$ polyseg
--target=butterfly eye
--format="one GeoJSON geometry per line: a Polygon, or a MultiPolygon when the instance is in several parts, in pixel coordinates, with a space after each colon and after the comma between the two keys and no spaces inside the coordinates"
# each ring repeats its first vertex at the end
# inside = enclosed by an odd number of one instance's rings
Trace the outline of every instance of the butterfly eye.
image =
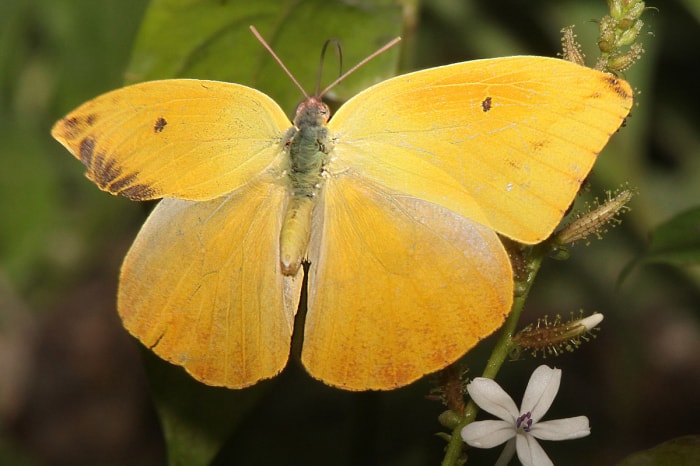
{"type": "Polygon", "coordinates": [[[324,122],[327,122],[330,117],[330,113],[331,113],[329,108],[326,104],[321,102],[321,104],[319,107],[319,114],[324,118],[324,122]]]}

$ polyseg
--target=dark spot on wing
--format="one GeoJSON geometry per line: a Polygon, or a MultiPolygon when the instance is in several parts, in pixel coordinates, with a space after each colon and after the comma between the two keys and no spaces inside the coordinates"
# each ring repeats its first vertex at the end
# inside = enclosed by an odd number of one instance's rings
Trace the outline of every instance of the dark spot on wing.
{"type": "Polygon", "coordinates": [[[85,120],[88,126],[93,126],[94,124],[97,120],[97,115],[93,114],[89,114],[86,118],[86,120],[85,120]]]}
{"type": "Polygon", "coordinates": [[[89,168],[91,167],[96,143],[95,139],[91,136],[86,136],[80,143],[80,160],[85,166],[89,168]]]}
{"type": "Polygon", "coordinates": [[[513,159],[507,159],[507,161],[508,165],[515,169],[520,170],[522,167],[522,163],[513,159]]]}
{"type": "Polygon", "coordinates": [[[531,148],[533,152],[536,152],[541,151],[545,148],[547,144],[547,140],[541,140],[537,141],[533,141],[531,144],[531,148]]]}
{"type": "Polygon", "coordinates": [[[159,133],[163,131],[163,130],[167,124],[167,122],[163,117],[159,117],[156,121],[154,125],[154,131],[155,133],[159,133]]]}
{"type": "Polygon", "coordinates": [[[483,112],[488,112],[492,107],[492,98],[489,96],[490,97],[486,97],[481,103],[482,108],[483,112]]]}

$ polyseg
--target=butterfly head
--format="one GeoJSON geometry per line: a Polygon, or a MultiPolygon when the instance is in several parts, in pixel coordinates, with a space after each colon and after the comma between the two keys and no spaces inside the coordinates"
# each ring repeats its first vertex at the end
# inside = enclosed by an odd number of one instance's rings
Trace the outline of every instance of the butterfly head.
{"type": "Polygon", "coordinates": [[[324,126],[330,117],[330,109],[320,98],[314,97],[309,97],[299,104],[296,110],[296,114],[294,120],[294,125],[298,128],[305,126],[324,126]]]}

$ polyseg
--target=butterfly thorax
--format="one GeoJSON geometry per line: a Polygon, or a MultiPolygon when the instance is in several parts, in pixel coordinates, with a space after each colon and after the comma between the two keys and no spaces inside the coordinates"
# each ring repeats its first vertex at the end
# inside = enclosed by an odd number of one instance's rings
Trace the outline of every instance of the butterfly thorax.
{"type": "Polygon", "coordinates": [[[293,127],[287,133],[285,140],[285,148],[289,157],[289,162],[286,174],[289,180],[290,196],[280,234],[280,259],[283,272],[288,275],[296,275],[302,260],[305,258],[310,235],[312,214],[323,179],[323,170],[328,160],[329,142],[326,124],[330,114],[328,107],[319,99],[311,97],[298,106],[293,127]]]}
{"type": "Polygon", "coordinates": [[[289,166],[288,173],[294,195],[313,197],[321,181],[321,174],[328,157],[328,135],[326,125],[330,112],[327,106],[317,98],[309,98],[298,106],[294,122],[294,127],[288,132],[286,144],[289,156],[289,166]]]}

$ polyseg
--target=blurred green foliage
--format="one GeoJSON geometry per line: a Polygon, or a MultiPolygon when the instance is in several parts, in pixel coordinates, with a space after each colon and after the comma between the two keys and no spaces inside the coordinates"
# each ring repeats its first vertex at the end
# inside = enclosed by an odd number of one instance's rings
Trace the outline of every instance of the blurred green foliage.
{"type": "MultiPolygon", "coordinates": [[[[128,81],[177,76],[235,80],[259,87],[292,110],[300,94],[246,31],[249,23],[257,25],[305,87],[314,83],[320,49],[326,37],[341,36],[346,68],[394,34],[387,30],[403,21],[403,71],[471,59],[518,54],[554,55],[560,51],[559,29],[573,23],[591,64],[595,62],[596,19],[605,14],[605,1],[424,0],[418,17],[407,7],[402,18],[390,2],[284,2],[280,9],[258,1],[265,14],[239,1],[152,1],[122,0],[5,0],[0,3],[0,249],[0,343],[7,349],[0,361],[0,445],[0,464],[70,464],[65,448],[82,448],[87,456],[72,464],[119,464],[145,457],[165,461],[162,451],[145,456],[135,449],[113,456],[94,439],[120,425],[120,416],[103,416],[100,423],[82,426],[82,435],[58,441],[39,441],[26,432],[42,428],[42,415],[26,428],[28,406],[40,404],[35,386],[49,386],[59,401],[47,407],[74,406],[119,384],[108,376],[84,392],[66,391],[48,375],[30,369],[51,350],[20,332],[52,323],[59,348],[76,338],[54,323],[86,318],[82,310],[115,312],[113,291],[120,257],[136,233],[147,209],[140,205],[106,195],[82,177],[83,166],[48,136],[52,123],[78,104],[128,81]],[[228,22],[223,14],[206,24],[196,13],[201,5],[244,15],[239,22],[228,22]],[[96,275],[113,286],[87,300],[75,298],[96,275]],[[19,353],[30,354],[17,372],[3,362],[19,353]],[[170,17],[157,9],[174,5],[170,17]],[[220,59],[221,66],[210,66],[212,55],[220,59]]],[[[573,354],[543,361],[523,361],[505,367],[502,384],[521,390],[532,368],[541,362],[564,368],[563,385],[551,418],[585,414],[591,419],[592,435],[572,443],[544,445],[555,462],[567,464],[613,464],[630,453],[697,430],[700,384],[700,276],[697,269],[655,265],[633,270],[619,291],[614,286],[622,267],[645,249],[653,228],[697,204],[700,199],[700,89],[697,85],[700,8],[694,0],[667,0],[642,17],[648,25],[642,39],[647,53],[625,76],[639,93],[631,117],[600,157],[590,181],[590,198],[627,182],[639,191],[622,223],[601,240],[572,248],[570,261],[546,263],[529,301],[528,322],[545,313],[566,315],[581,308],[603,312],[606,318],[596,340],[573,354]]],[[[439,463],[443,445],[436,436],[441,405],[423,398],[431,386],[429,379],[392,393],[344,393],[311,380],[293,361],[283,375],[247,397],[235,431],[214,464],[347,464],[418,465],[439,463]]],[[[379,70],[397,57],[390,55],[338,90],[341,99],[381,77],[379,70]]],[[[466,357],[473,377],[479,373],[489,342],[466,357]]],[[[150,425],[153,442],[160,443],[155,418],[141,404],[136,406],[145,415],[132,422],[150,425]]],[[[491,464],[498,451],[470,451],[475,464],[491,464]]],[[[329,61],[325,76],[332,76],[337,65],[329,61]]],[[[144,377],[136,370],[117,373],[144,377]]]]}

